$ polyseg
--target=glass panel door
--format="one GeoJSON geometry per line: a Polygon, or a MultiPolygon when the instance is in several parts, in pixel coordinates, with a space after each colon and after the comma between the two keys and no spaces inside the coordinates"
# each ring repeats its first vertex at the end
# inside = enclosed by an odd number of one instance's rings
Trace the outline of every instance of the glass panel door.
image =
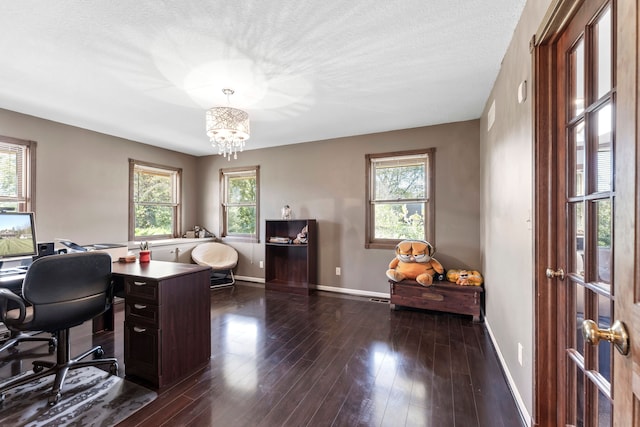
{"type": "Polygon", "coordinates": [[[601,7],[593,2],[584,2],[583,13],[579,13],[559,43],[558,60],[566,64],[566,93],[559,105],[565,106],[562,112],[559,140],[566,142],[566,191],[559,211],[566,214],[566,227],[560,227],[565,235],[559,237],[559,242],[565,242],[568,275],[560,284],[566,297],[565,320],[558,323],[568,325],[564,331],[560,331],[566,356],[565,385],[568,397],[565,410],[566,425],[581,426],[607,426],[612,424],[613,405],[611,388],[612,372],[612,345],[604,340],[597,347],[584,342],[582,336],[582,320],[593,318],[601,329],[610,328],[612,320],[615,285],[612,259],[613,213],[615,206],[615,195],[613,186],[614,142],[613,116],[615,109],[613,66],[612,5],[606,1],[601,7]]]}

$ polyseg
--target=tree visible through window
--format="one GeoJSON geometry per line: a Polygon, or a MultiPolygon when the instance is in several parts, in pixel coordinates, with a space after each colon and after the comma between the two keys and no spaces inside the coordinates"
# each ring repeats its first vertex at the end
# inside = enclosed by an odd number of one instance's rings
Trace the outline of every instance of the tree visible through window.
{"type": "Polygon", "coordinates": [[[256,165],[255,167],[245,168],[223,169],[220,172],[221,204],[221,212],[222,224],[221,236],[226,237],[231,237],[250,238],[255,239],[258,234],[258,221],[259,215],[258,202],[258,193],[259,169],[256,165]]]}
{"type": "Polygon", "coordinates": [[[35,142],[0,136],[0,208],[10,209],[17,212],[25,212],[33,210],[33,196],[31,187],[33,182],[32,171],[35,169],[32,163],[34,157],[33,152],[35,149],[35,142]]]}
{"type": "Polygon", "coordinates": [[[368,181],[367,186],[367,197],[369,205],[367,212],[367,234],[365,247],[393,248],[401,239],[424,239],[433,243],[433,204],[431,198],[432,166],[434,149],[420,151],[366,155],[368,181]]]}
{"type": "Polygon", "coordinates": [[[130,238],[134,239],[174,237],[179,236],[180,184],[181,170],[176,168],[147,164],[130,159],[130,185],[131,189],[130,238]]]}

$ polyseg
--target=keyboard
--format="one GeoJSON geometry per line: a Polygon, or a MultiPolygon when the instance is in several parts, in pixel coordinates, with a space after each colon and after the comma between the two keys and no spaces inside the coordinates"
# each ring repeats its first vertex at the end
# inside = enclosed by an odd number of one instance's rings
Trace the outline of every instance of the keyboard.
{"type": "Polygon", "coordinates": [[[9,276],[14,275],[21,274],[25,274],[28,268],[28,266],[20,266],[16,267],[8,268],[4,269],[0,269],[0,278],[9,275],[9,276]]]}
{"type": "Polygon", "coordinates": [[[20,289],[28,268],[28,266],[18,266],[4,269],[0,269],[0,287],[8,288],[14,291],[20,289]]]}

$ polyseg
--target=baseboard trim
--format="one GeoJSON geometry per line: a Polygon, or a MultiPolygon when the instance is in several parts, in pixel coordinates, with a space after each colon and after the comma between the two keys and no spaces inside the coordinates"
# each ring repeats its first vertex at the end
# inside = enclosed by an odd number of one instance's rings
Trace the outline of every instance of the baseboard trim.
{"type": "Polygon", "coordinates": [[[236,280],[244,281],[248,282],[261,283],[265,284],[265,280],[264,278],[260,278],[247,276],[243,276],[235,275],[236,280]]]}
{"type": "MultiPolygon", "coordinates": [[[[383,292],[376,292],[368,291],[346,288],[322,285],[316,285],[314,289],[321,291],[344,294],[355,296],[368,297],[380,298],[389,299],[391,294],[383,292]]],[[[244,276],[240,276],[236,275],[235,277],[237,281],[238,280],[247,282],[260,283],[264,284],[266,279],[262,278],[244,276]]]]}
{"type": "Polygon", "coordinates": [[[316,285],[315,289],[322,291],[338,293],[350,295],[354,296],[369,297],[381,298],[390,299],[390,293],[368,291],[346,288],[337,287],[322,285],[316,285]]]}
{"type": "Polygon", "coordinates": [[[522,420],[527,427],[531,427],[532,425],[531,417],[522,398],[507,366],[504,358],[497,343],[494,335],[490,326],[490,322],[485,315],[484,323],[497,354],[504,373],[505,373],[509,387],[518,407],[522,420]]]}

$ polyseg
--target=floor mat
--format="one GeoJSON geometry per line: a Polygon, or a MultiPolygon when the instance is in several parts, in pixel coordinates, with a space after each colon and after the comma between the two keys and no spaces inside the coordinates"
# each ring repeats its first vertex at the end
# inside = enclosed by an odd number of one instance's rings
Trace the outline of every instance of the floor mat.
{"type": "Polygon", "coordinates": [[[48,406],[47,399],[53,382],[54,374],[13,389],[6,392],[5,399],[0,408],[0,426],[112,426],[122,421],[156,398],[158,393],[94,367],[85,367],[69,371],[62,389],[61,397],[56,405],[48,406]]]}

